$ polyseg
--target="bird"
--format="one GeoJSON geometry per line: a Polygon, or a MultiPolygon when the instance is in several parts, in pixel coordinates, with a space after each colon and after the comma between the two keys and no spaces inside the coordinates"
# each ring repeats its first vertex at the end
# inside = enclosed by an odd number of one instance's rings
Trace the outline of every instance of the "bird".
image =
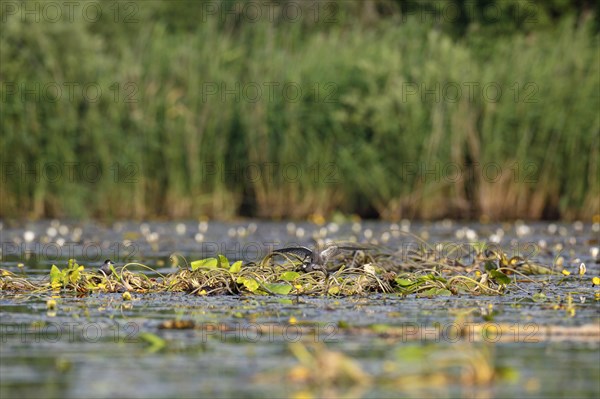
{"type": "Polygon", "coordinates": [[[116,264],[109,259],[106,259],[105,261],[98,271],[102,274],[109,276],[112,274],[111,265],[115,265],[116,264]]]}
{"type": "Polygon", "coordinates": [[[337,255],[343,250],[348,250],[352,251],[374,249],[370,247],[356,244],[352,245],[341,245],[331,244],[321,251],[316,248],[313,250],[303,246],[280,248],[273,251],[273,253],[280,254],[291,254],[296,256],[302,260],[302,270],[306,272],[311,272],[317,270],[323,271],[328,276],[328,271],[326,267],[327,262],[332,258],[337,255]]]}

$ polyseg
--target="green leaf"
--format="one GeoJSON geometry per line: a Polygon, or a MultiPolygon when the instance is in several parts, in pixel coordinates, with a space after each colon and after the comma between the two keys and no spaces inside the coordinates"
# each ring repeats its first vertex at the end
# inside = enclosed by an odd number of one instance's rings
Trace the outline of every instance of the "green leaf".
{"type": "Polygon", "coordinates": [[[399,286],[403,286],[404,287],[409,286],[414,284],[414,282],[408,279],[398,278],[396,278],[395,281],[399,286]]]}
{"type": "Polygon", "coordinates": [[[191,262],[191,268],[192,270],[196,270],[201,267],[206,268],[213,269],[217,268],[218,262],[217,258],[206,258],[208,259],[199,260],[191,262]]]}
{"type": "Polygon", "coordinates": [[[259,287],[258,281],[257,283],[256,279],[239,276],[237,280],[237,283],[242,283],[248,291],[253,292],[255,292],[259,287]]]}
{"type": "Polygon", "coordinates": [[[525,263],[516,267],[516,269],[522,273],[528,275],[547,275],[558,274],[550,269],[541,265],[533,263],[525,263]]]}
{"type": "Polygon", "coordinates": [[[218,262],[217,267],[220,268],[230,269],[230,264],[228,260],[224,255],[220,254],[218,256],[218,262]]]}
{"type": "Polygon", "coordinates": [[[447,282],[447,280],[445,278],[437,276],[433,274],[429,274],[418,278],[419,281],[434,281],[447,282]]]}
{"type": "Polygon", "coordinates": [[[487,271],[495,270],[498,268],[496,263],[492,261],[486,261],[484,265],[484,269],[487,271]]]}
{"type": "Polygon", "coordinates": [[[229,269],[230,272],[233,273],[239,273],[241,269],[243,261],[242,263],[241,259],[240,261],[236,261],[229,269]]]}
{"type": "Polygon", "coordinates": [[[288,284],[276,283],[268,283],[264,284],[265,289],[266,288],[270,291],[276,294],[285,295],[289,294],[292,288],[292,286],[288,284]]]}
{"type": "Polygon", "coordinates": [[[490,276],[497,284],[502,285],[507,285],[511,283],[511,278],[509,277],[505,274],[500,271],[496,270],[490,270],[489,272],[490,276]]]}
{"type": "Polygon", "coordinates": [[[62,283],[62,273],[59,268],[55,265],[52,265],[50,273],[50,280],[52,285],[61,285],[62,283]]]}
{"type": "Polygon", "coordinates": [[[280,275],[280,280],[289,281],[293,281],[299,277],[300,275],[300,273],[292,271],[286,271],[280,275]]]}
{"type": "Polygon", "coordinates": [[[418,294],[419,297],[425,297],[444,296],[450,296],[453,294],[448,289],[442,288],[434,288],[436,287],[429,289],[418,294]]]}
{"type": "Polygon", "coordinates": [[[73,270],[69,271],[68,276],[69,274],[69,281],[74,284],[78,281],[80,277],[80,273],[83,269],[83,266],[79,266],[78,268],[73,270]]]}
{"type": "Polygon", "coordinates": [[[340,290],[339,287],[335,286],[333,286],[328,289],[328,294],[331,295],[335,295],[339,294],[340,290]]]}

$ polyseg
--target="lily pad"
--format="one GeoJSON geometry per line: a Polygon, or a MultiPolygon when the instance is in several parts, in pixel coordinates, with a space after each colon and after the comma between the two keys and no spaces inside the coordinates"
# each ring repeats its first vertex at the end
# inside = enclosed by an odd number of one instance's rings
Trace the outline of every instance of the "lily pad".
{"type": "Polygon", "coordinates": [[[203,268],[216,269],[218,265],[218,261],[217,258],[206,258],[206,259],[194,261],[190,263],[192,271],[193,270],[197,270],[197,269],[202,267],[203,268]]]}
{"type": "Polygon", "coordinates": [[[496,270],[490,270],[489,272],[490,276],[497,284],[502,285],[507,285],[511,283],[511,279],[505,274],[500,271],[496,270]]]}
{"type": "Polygon", "coordinates": [[[229,261],[224,255],[220,254],[218,256],[218,267],[221,268],[229,269],[230,268],[230,264],[229,261]]]}
{"type": "Polygon", "coordinates": [[[400,278],[396,278],[395,281],[398,285],[402,287],[406,287],[414,284],[414,282],[408,279],[400,278]]]}
{"type": "Polygon", "coordinates": [[[287,271],[283,273],[282,273],[280,277],[281,280],[288,281],[293,281],[299,277],[300,275],[300,273],[292,271],[287,271]]]}
{"type": "Polygon", "coordinates": [[[264,284],[265,289],[266,288],[270,291],[276,294],[285,295],[289,294],[292,288],[292,286],[287,284],[275,283],[268,283],[264,284]]]}
{"type": "Polygon", "coordinates": [[[237,261],[236,262],[232,264],[229,268],[229,271],[232,273],[239,273],[241,269],[243,261],[237,261]]]}
{"type": "Polygon", "coordinates": [[[251,292],[255,292],[259,287],[259,285],[257,281],[253,278],[244,277],[240,276],[237,280],[237,283],[239,283],[243,284],[246,289],[251,292]]]}

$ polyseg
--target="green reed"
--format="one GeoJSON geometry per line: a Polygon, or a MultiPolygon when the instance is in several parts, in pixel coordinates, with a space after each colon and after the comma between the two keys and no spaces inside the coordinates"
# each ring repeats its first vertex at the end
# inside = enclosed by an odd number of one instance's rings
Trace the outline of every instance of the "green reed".
{"type": "MultiPolygon", "coordinates": [[[[228,218],[242,213],[255,216],[300,218],[315,213],[327,215],[336,210],[372,214],[393,220],[403,217],[475,217],[486,215],[495,218],[589,217],[600,212],[600,147],[598,34],[589,23],[564,18],[558,27],[494,37],[473,32],[458,38],[416,18],[363,20],[353,25],[357,10],[347,7],[336,24],[259,22],[230,24],[212,18],[173,26],[173,19],[152,17],[154,9],[141,6],[137,25],[118,24],[108,18],[94,24],[78,19],[68,23],[33,23],[10,17],[1,29],[2,82],[1,137],[3,168],[0,210],[1,216],[184,217],[206,216],[228,218]],[[99,86],[101,95],[77,90],[69,97],[66,84],[99,86]],[[53,98],[52,84],[62,89],[60,98],[53,98]],[[22,95],[19,84],[38,94],[22,95]]],[[[191,10],[185,8],[173,11],[180,18],[191,10]]]]}

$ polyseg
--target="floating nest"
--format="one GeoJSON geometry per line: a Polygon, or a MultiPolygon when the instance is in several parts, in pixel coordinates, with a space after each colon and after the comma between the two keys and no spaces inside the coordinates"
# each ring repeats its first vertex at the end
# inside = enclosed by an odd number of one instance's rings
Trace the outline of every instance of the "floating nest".
{"type": "Polygon", "coordinates": [[[184,292],[196,295],[221,295],[225,294],[341,296],[364,295],[375,293],[394,293],[402,295],[439,296],[464,294],[479,295],[502,295],[510,286],[540,281],[528,275],[540,275],[561,274],[551,268],[517,257],[509,259],[503,251],[489,249],[478,251],[470,259],[453,256],[424,245],[420,248],[393,252],[383,248],[373,248],[354,251],[334,257],[322,270],[302,272],[302,260],[295,256],[272,252],[257,263],[243,263],[239,261],[232,264],[222,255],[189,263],[178,256],[171,256],[174,263],[185,265],[177,272],[163,275],[147,265],[131,263],[119,268],[112,267],[108,274],[94,270],[89,270],[72,259],[63,270],[53,266],[48,277],[30,277],[0,269],[0,289],[4,291],[29,292],[64,291],[81,294],[127,292],[141,293],[184,292]]]}

